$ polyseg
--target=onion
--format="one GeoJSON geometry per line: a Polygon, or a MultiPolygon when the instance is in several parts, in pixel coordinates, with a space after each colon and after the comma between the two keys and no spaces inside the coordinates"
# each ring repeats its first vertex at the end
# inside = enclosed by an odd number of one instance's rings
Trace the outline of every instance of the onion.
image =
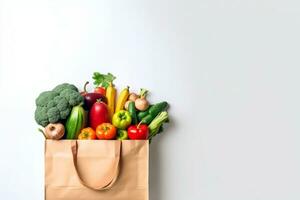
{"type": "Polygon", "coordinates": [[[144,98],[146,97],[142,97],[137,99],[136,98],[135,105],[136,109],[140,110],[141,111],[145,111],[149,106],[149,102],[144,98]]]}
{"type": "Polygon", "coordinates": [[[141,89],[140,93],[140,97],[135,100],[135,105],[136,109],[138,109],[140,111],[144,111],[149,107],[149,103],[146,98],[146,96],[148,92],[146,89],[141,89]]]}
{"type": "Polygon", "coordinates": [[[128,100],[133,101],[135,101],[139,96],[135,93],[131,93],[129,96],[128,100]]]}
{"type": "Polygon", "coordinates": [[[57,123],[53,124],[52,123],[48,124],[45,128],[44,131],[41,129],[38,130],[41,131],[44,135],[46,139],[50,139],[57,140],[61,139],[64,135],[65,131],[64,125],[60,123],[57,123]]]}

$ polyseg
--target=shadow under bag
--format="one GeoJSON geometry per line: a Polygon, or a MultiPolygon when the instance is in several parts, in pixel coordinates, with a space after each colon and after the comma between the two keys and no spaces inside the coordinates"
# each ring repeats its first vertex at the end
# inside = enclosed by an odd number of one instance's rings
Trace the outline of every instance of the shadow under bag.
{"type": "Polygon", "coordinates": [[[125,140],[121,141],[117,140],[45,140],[45,200],[148,200],[148,171],[149,149],[149,140],[125,140]]]}

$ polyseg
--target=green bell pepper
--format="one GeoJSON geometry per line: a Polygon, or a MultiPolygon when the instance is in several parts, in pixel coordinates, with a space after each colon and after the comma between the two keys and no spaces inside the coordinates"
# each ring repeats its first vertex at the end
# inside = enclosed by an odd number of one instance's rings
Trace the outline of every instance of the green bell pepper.
{"type": "Polygon", "coordinates": [[[129,112],[124,110],[121,110],[117,112],[113,115],[112,122],[112,124],[119,129],[126,129],[131,123],[131,116],[129,112]]]}
{"type": "Polygon", "coordinates": [[[128,134],[126,130],[122,130],[120,128],[117,132],[117,139],[120,140],[124,140],[128,139],[128,134]]]}

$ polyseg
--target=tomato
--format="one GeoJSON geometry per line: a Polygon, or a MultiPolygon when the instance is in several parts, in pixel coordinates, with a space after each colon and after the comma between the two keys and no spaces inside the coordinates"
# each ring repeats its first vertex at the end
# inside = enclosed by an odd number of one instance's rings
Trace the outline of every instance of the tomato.
{"type": "Polygon", "coordinates": [[[97,138],[96,135],[96,133],[92,128],[88,127],[83,129],[82,129],[78,137],[79,140],[92,140],[97,138]]]}
{"type": "Polygon", "coordinates": [[[95,93],[99,93],[105,96],[106,94],[106,89],[103,87],[96,87],[94,90],[95,93]]]}
{"type": "Polygon", "coordinates": [[[147,125],[145,124],[141,124],[137,125],[133,125],[129,126],[127,130],[128,134],[128,137],[133,140],[146,140],[148,138],[149,130],[147,125]]]}
{"type": "Polygon", "coordinates": [[[109,117],[108,108],[106,104],[102,102],[98,101],[96,102],[95,102],[90,110],[89,115],[89,126],[95,130],[97,127],[99,125],[103,123],[109,122],[109,117]]]}
{"type": "Polygon", "coordinates": [[[103,139],[108,140],[115,139],[117,131],[117,130],[112,124],[108,123],[103,123],[99,125],[98,125],[96,129],[96,134],[98,138],[99,139],[103,139]]]}

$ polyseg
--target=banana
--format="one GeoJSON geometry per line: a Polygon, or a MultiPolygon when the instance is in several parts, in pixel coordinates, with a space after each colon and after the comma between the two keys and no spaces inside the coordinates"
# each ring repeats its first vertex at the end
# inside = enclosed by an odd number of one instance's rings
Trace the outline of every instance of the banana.
{"type": "Polygon", "coordinates": [[[127,87],[123,89],[118,98],[115,110],[115,112],[117,112],[125,108],[124,107],[124,106],[129,96],[129,86],[127,86],[127,87]]]}
{"type": "Polygon", "coordinates": [[[108,103],[107,102],[109,113],[109,117],[111,120],[114,113],[115,105],[116,90],[112,84],[111,82],[110,85],[107,87],[106,92],[106,96],[108,103]]]}
{"type": "Polygon", "coordinates": [[[79,133],[81,129],[85,127],[86,123],[86,113],[84,109],[83,109],[81,105],[80,105],[73,107],[70,115],[68,118],[65,126],[66,130],[66,139],[77,139],[79,133]]]}

